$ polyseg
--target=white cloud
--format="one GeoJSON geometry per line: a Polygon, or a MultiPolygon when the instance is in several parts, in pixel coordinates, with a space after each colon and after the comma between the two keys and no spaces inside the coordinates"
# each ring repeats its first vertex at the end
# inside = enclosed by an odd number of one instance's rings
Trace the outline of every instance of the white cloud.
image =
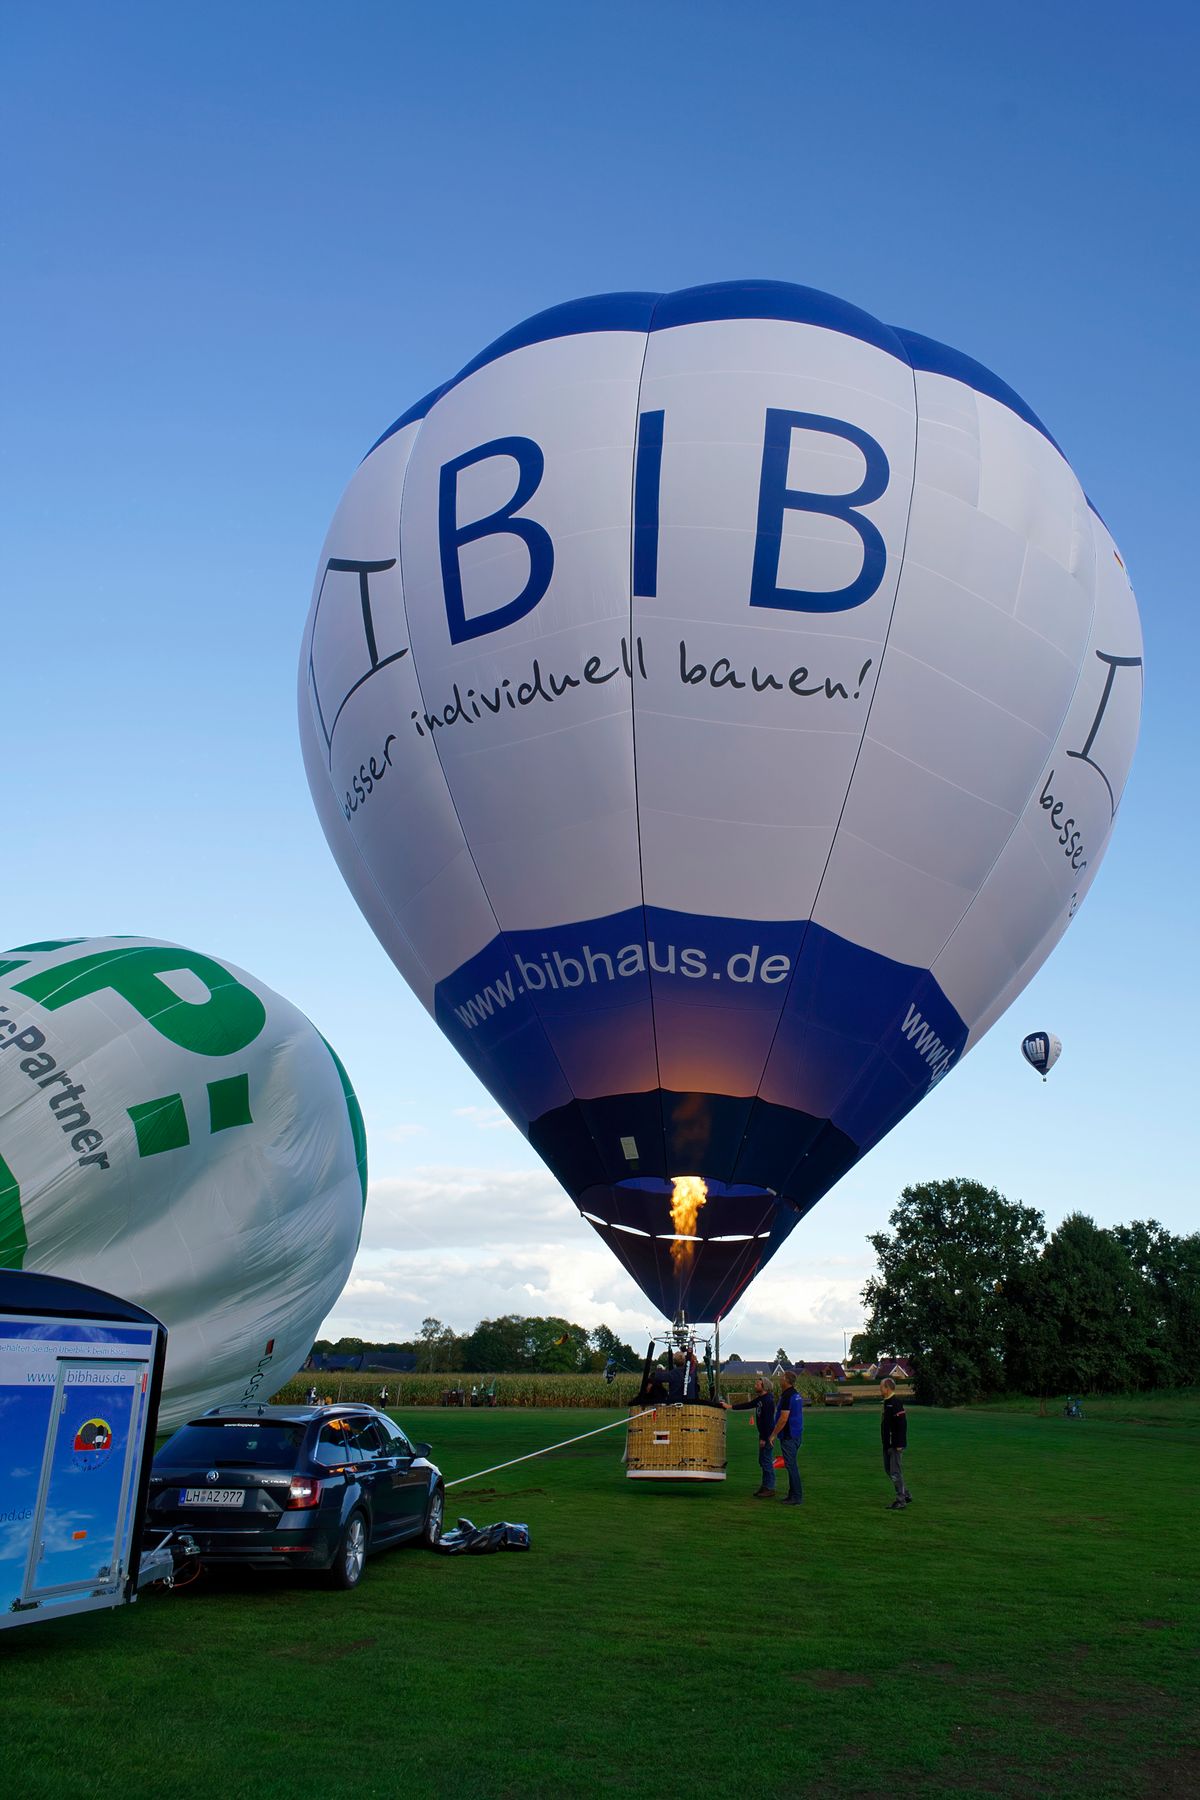
{"type": "Polygon", "coordinates": [[[376,1134],[383,1137],[385,1141],[400,1143],[408,1141],[414,1137],[428,1134],[428,1127],[423,1124],[412,1122],[397,1125],[387,1128],[376,1134]]]}
{"type": "Polygon", "coordinates": [[[516,1127],[500,1107],[487,1107],[475,1105],[454,1108],[454,1116],[467,1120],[480,1130],[495,1130],[500,1129],[515,1131],[516,1127]]]}
{"type": "Polygon", "coordinates": [[[475,1249],[418,1250],[405,1254],[380,1251],[360,1255],[356,1270],[369,1268],[369,1291],[357,1289],[353,1277],[322,1335],[350,1334],[377,1337],[412,1336],[425,1316],[437,1316],[460,1331],[467,1331],[481,1318],[510,1312],[559,1315],[589,1327],[603,1322],[635,1341],[644,1337],[653,1323],[652,1309],[602,1246],[585,1243],[505,1248],[481,1246],[475,1249]]]}
{"type": "Polygon", "coordinates": [[[425,1165],[403,1176],[381,1178],[370,1183],[364,1220],[363,1247],[406,1251],[449,1247],[541,1243],[556,1237],[584,1242],[590,1234],[572,1203],[549,1173],[541,1168],[506,1170],[474,1166],[425,1165]]]}
{"type": "Polygon", "coordinates": [[[733,1316],[729,1342],[745,1356],[761,1353],[755,1348],[743,1349],[743,1340],[768,1355],[777,1347],[784,1347],[794,1359],[819,1359],[842,1355],[844,1335],[859,1330],[862,1320],[861,1290],[872,1265],[865,1248],[860,1269],[851,1272],[843,1266],[836,1273],[821,1264],[811,1264],[804,1273],[788,1270],[789,1246],[780,1255],[755,1282],[733,1316]]]}

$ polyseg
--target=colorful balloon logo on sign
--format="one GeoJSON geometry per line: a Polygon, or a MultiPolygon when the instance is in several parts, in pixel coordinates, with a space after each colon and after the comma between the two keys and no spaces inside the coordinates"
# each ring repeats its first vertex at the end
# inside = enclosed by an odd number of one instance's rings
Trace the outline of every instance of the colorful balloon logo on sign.
{"type": "Polygon", "coordinates": [[[1008,387],[971,359],[810,289],[753,283],[579,300],[518,325],[395,423],[367,455],[342,499],[322,553],[300,659],[300,731],[315,805],[344,877],[387,951],[434,1017],[658,1308],[720,1317],[811,1206],[948,1072],[1021,991],[1066,927],[1102,860],[1134,749],[1141,698],[1141,641],[1135,601],[1114,543],[1046,429],[1008,387]],[[707,1184],[680,1224],[669,1209],[677,1177],[707,1184]]]}
{"type": "Polygon", "coordinates": [[[310,1022],[292,1005],[234,966],[169,944],[124,938],[44,942],[21,946],[0,956],[0,1265],[75,1278],[148,1308],[169,1327],[168,1353],[160,1423],[169,1428],[208,1405],[266,1398],[304,1362],[321,1322],[339,1295],[358,1247],[365,1196],[366,1156],[361,1113],[341,1063],[310,1022]]]}

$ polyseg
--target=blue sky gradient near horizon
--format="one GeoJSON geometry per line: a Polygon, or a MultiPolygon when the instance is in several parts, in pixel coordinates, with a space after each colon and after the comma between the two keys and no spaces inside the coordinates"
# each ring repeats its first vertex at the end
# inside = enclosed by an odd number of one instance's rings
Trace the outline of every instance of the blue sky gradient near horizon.
{"type": "Polygon", "coordinates": [[[1194,575],[1198,137],[1193,88],[1200,23],[1188,5],[913,5],[526,4],[506,8],[288,5],[10,9],[5,27],[3,556],[7,878],[0,889],[0,940],[137,932],[185,943],[241,964],[304,1008],[338,1050],[364,1103],[373,1180],[360,1262],[329,1328],[405,1337],[431,1312],[464,1330],[489,1313],[555,1311],[634,1334],[651,1312],[413,999],[352,904],[315,821],[294,724],[296,661],[317,555],[342,486],[391,419],[510,326],[543,307],[586,293],[760,276],[812,285],[973,355],[1011,384],[1048,424],[1116,538],[1140,601],[1148,664],[1142,739],[1108,858],[1082,911],[1046,967],[978,1049],[804,1220],[733,1318],[741,1354],[830,1355],[862,1317],[857,1295],[900,1187],[923,1178],[970,1174],[1059,1219],[1080,1209],[1104,1223],[1152,1215],[1179,1231],[1198,1227],[1194,1030],[1197,1007],[1195,795],[1199,650],[1194,575]],[[1060,1033],[1064,1057],[1045,1088],[1019,1058],[1021,1035],[1038,1026],[1060,1033]]]}

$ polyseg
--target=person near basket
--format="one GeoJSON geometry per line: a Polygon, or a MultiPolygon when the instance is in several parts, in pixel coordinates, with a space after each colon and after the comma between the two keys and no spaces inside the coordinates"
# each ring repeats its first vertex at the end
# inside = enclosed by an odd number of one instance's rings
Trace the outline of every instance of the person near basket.
{"type": "Polygon", "coordinates": [[[664,1370],[656,1363],[651,1363],[637,1397],[637,1404],[652,1407],[667,1403],[667,1378],[664,1370]]]}
{"type": "Polygon", "coordinates": [[[754,1410],[758,1442],[758,1450],[761,1474],[760,1484],[752,1498],[774,1498],[776,1491],[774,1459],[774,1448],[769,1441],[775,1423],[776,1409],[773,1387],[768,1377],[760,1375],[755,1378],[755,1390],[753,1395],[738,1403],[721,1402],[726,1410],[754,1410]]]}
{"type": "Polygon", "coordinates": [[[698,1368],[694,1350],[686,1354],[680,1350],[675,1352],[668,1375],[668,1398],[672,1403],[693,1402],[699,1398],[698,1368]]]}
{"type": "Polygon", "coordinates": [[[784,1504],[801,1505],[803,1500],[802,1484],[798,1467],[798,1453],[803,1433],[803,1400],[795,1386],[794,1372],[785,1369],[782,1374],[782,1384],[774,1424],[768,1443],[772,1454],[777,1441],[788,1475],[789,1489],[784,1504]]]}
{"type": "Polygon", "coordinates": [[[907,1418],[903,1402],[896,1392],[894,1380],[885,1377],[880,1384],[883,1401],[881,1432],[884,1468],[895,1489],[895,1498],[890,1504],[890,1510],[902,1510],[913,1501],[907,1486],[903,1472],[903,1455],[907,1445],[907,1418]]]}

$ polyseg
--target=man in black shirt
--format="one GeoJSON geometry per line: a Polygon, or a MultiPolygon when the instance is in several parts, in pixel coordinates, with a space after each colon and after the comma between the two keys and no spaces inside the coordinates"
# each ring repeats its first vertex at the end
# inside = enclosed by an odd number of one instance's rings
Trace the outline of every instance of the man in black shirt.
{"type": "Polygon", "coordinates": [[[903,1475],[903,1454],[907,1444],[907,1419],[903,1402],[896,1393],[894,1380],[885,1377],[880,1384],[883,1400],[881,1431],[884,1467],[895,1488],[896,1497],[890,1505],[890,1510],[903,1510],[912,1500],[903,1475]]]}
{"type": "Polygon", "coordinates": [[[754,1493],[754,1498],[774,1498],[776,1490],[774,1460],[774,1447],[769,1441],[774,1424],[776,1409],[772,1386],[768,1378],[760,1375],[755,1378],[755,1390],[753,1396],[732,1405],[724,1400],[721,1404],[728,1410],[754,1410],[756,1430],[758,1435],[761,1476],[760,1486],[754,1493]]]}
{"type": "Polygon", "coordinates": [[[644,1379],[642,1387],[637,1397],[638,1404],[651,1407],[667,1403],[667,1378],[664,1370],[656,1363],[651,1363],[644,1379]]]}

